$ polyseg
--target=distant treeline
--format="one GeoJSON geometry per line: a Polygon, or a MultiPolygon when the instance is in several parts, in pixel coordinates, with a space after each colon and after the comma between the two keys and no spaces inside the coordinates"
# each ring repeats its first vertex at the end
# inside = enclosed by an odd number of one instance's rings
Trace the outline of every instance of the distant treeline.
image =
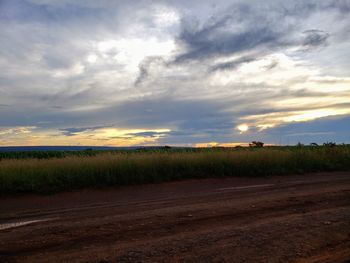
{"type": "Polygon", "coordinates": [[[0,148],[0,159],[21,159],[32,158],[41,159],[58,158],[62,158],[72,156],[94,156],[98,154],[105,153],[124,153],[133,152],[148,151],[152,152],[162,150],[166,150],[170,147],[126,147],[122,148],[102,147],[64,147],[60,150],[61,147],[53,147],[49,149],[46,147],[35,147],[31,148],[17,147],[8,147],[0,148]]]}
{"type": "Polygon", "coordinates": [[[7,152],[0,152],[0,159],[19,159],[32,158],[41,159],[58,158],[62,158],[70,156],[92,156],[96,155],[99,151],[89,151],[83,150],[85,151],[25,151],[13,152],[15,151],[7,152]]]}
{"type": "MultiPolygon", "coordinates": [[[[107,147],[62,147],[63,150],[54,150],[61,147],[53,147],[48,150],[47,147],[33,147],[34,150],[29,150],[30,148],[23,149],[23,147],[11,147],[11,150],[5,150],[10,147],[0,148],[0,159],[39,159],[62,158],[73,156],[83,157],[86,156],[94,156],[106,153],[115,154],[119,154],[148,153],[152,153],[173,152],[177,153],[186,152],[201,152],[224,151],[253,151],[263,147],[263,142],[255,142],[249,143],[250,147],[244,147],[240,146],[232,147],[222,147],[218,146],[198,148],[199,147],[178,147],[162,146],[140,147],[123,147],[119,148],[107,147]],[[41,149],[43,150],[36,150],[41,149]]],[[[341,144],[340,146],[333,143],[326,143],[322,145],[311,144],[309,145],[304,145],[299,143],[295,146],[264,146],[264,148],[272,148],[282,150],[289,150],[297,147],[310,148],[312,149],[326,147],[350,147],[350,145],[341,144]]]]}

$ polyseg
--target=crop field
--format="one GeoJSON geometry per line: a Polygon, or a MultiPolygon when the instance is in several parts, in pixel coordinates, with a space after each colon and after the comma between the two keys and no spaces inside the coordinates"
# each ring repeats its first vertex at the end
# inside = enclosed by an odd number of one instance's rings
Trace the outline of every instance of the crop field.
{"type": "Polygon", "coordinates": [[[97,151],[61,152],[11,153],[2,153],[0,164],[0,194],[6,194],[35,192],[44,194],[89,187],[100,187],[118,185],[128,185],[161,182],[185,179],[235,176],[252,177],[326,171],[344,171],[350,169],[350,146],[345,145],[332,147],[323,146],[315,147],[281,147],[247,148],[175,149],[156,149],[146,150],[101,152],[97,151]]]}

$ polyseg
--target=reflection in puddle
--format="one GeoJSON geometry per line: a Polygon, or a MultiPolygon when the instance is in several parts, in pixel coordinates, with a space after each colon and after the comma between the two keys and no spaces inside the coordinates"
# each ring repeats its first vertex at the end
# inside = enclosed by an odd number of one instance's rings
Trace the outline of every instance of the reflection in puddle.
{"type": "Polygon", "coordinates": [[[245,189],[254,188],[267,187],[276,185],[274,184],[261,184],[259,185],[252,185],[244,186],[230,187],[217,189],[218,191],[231,190],[238,190],[245,189]]]}
{"type": "Polygon", "coordinates": [[[33,220],[25,221],[21,221],[17,222],[9,223],[0,224],[0,230],[11,229],[9,228],[14,228],[30,224],[34,223],[47,221],[52,220],[53,220],[52,218],[50,219],[33,220]]]}

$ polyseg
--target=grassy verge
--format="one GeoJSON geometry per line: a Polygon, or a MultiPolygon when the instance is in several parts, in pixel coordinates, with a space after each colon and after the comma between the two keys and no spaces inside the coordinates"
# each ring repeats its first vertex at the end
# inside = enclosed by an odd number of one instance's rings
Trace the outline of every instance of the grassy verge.
{"type": "Polygon", "coordinates": [[[28,192],[47,193],[90,187],[99,187],[113,185],[127,185],[169,181],[190,178],[199,178],[229,176],[261,176],[322,171],[350,170],[350,146],[338,146],[336,147],[316,147],[312,148],[306,147],[281,148],[277,147],[262,149],[220,150],[185,152],[174,152],[170,151],[158,152],[112,153],[102,153],[90,156],[70,156],[62,158],[38,159],[1,159],[0,164],[0,194],[8,194],[28,192]]]}

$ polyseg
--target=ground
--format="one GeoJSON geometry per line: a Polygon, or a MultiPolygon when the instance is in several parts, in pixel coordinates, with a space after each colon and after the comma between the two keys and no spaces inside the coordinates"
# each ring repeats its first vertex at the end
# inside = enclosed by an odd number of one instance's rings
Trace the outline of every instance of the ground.
{"type": "Polygon", "coordinates": [[[250,262],[350,262],[350,173],[344,172],[256,178],[231,178],[192,180],[170,183],[112,188],[96,190],[84,190],[47,196],[27,195],[0,198],[0,262],[250,262]]]}

